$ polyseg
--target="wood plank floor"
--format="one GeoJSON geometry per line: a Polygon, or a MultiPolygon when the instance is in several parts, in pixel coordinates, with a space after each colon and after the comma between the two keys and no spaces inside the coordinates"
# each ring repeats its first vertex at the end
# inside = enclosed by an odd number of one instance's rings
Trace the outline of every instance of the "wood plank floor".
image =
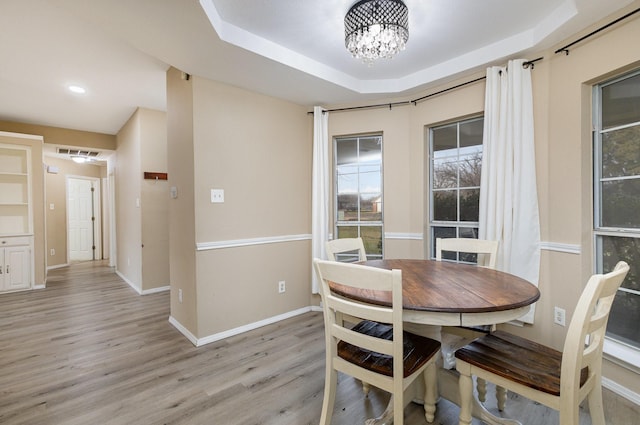
{"type": "MultiPolygon", "coordinates": [[[[0,424],[63,424],[68,425],[119,424],[316,425],[319,419],[324,381],[324,341],[321,313],[310,313],[198,348],[194,346],[168,323],[169,309],[168,292],[139,296],[102,262],[87,262],[49,272],[47,289],[0,295],[0,424]]],[[[362,424],[363,418],[379,415],[388,401],[388,394],[373,389],[368,399],[363,398],[360,383],[341,375],[333,425],[362,424]]],[[[525,424],[554,424],[559,422],[555,412],[516,396],[510,396],[505,415],[517,417],[525,424]]],[[[636,424],[640,408],[605,390],[606,416],[610,424],[636,424]]],[[[444,400],[439,404],[435,424],[457,424],[458,408],[444,400]]],[[[412,404],[407,408],[405,424],[426,425],[421,406],[412,404]]],[[[591,424],[587,413],[582,415],[581,425],[591,424]]]]}

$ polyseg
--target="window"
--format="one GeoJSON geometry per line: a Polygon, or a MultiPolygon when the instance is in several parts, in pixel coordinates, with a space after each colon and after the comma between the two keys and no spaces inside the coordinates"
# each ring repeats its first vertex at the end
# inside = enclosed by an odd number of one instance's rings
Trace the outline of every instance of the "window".
{"type": "Polygon", "coordinates": [[[617,294],[612,307],[607,330],[608,344],[604,347],[607,352],[614,352],[624,360],[640,367],[640,281],[640,152],[640,72],[636,72],[599,85],[594,88],[594,230],[596,271],[601,274],[612,270],[618,260],[623,260],[629,263],[631,269],[617,294]]]}
{"type": "Polygon", "coordinates": [[[362,237],[368,259],[383,258],[383,246],[382,242],[383,230],[382,167],[382,135],[368,135],[367,136],[336,138],[334,147],[335,169],[335,213],[335,238],[362,237]]]}
{"type": "MultiPolygon", "coordinates": [[[[429,129],[430,179],[430,207],[431,253],[435,255],[435,238],[478,238],[480,182],[482,155],[483,117],[479,117],[431,128],[429,129]]],[[[443,253],[443,259],[473,263],[477,262],[476,254],[443,253]]]]}

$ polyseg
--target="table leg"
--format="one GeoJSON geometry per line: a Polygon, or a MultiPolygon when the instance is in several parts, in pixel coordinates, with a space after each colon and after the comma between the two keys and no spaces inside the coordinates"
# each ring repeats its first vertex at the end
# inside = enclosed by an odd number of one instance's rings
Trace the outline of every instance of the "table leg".
{"type": "MultiPolygon", "coordinates": [[[[440,369],[438,375],[438,384],[441,397],[445,398],[459,406],[461,405],[459,386],[459,375],[457,371],[451,370],[440,369]]],[[[476,418],[478,418],[488,425],[522,425],[519,421],[511,419],[497,417],[489,412],[478,400],[474,395],[472,398],[472,406],[471,415],[476,418]]]]}

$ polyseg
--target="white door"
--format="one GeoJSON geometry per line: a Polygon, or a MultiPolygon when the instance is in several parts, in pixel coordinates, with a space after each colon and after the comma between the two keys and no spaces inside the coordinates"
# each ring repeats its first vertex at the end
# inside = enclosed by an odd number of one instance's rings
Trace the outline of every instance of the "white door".
{"type": "Polygon", "coordinates": [[[68,178],[67,185],[67,199],[69,259],[69,261],[82,261],[94,259],[94,226],[95,222],[94,209],[94,185],[92,180],[73,178],[68,178]]]}
{"type": "Polygon", "coordinates": [[[29,288],[30,283],[29,274],[29,265],[30,255],[28,247],[9,247],[5,249],[5,289],[7,290],[24,289],[29,288]]]}

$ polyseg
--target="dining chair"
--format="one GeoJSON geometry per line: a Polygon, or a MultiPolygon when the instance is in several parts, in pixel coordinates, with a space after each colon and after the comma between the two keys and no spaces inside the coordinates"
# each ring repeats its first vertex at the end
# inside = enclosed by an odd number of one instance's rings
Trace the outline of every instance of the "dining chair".
{"type": "MultiPolygon", "coordinates": [[[[468,238],[436,238],[436,260],[442,262],[443,252],[454,252],[460,254],[477,254],[476,261],[479,266],[495,269],[499,241],[468,238]]],[[[446,344],[443,353],[449,360],[449,367],[453,368],[455,364],[454,353],[456,349],[476,338],[482,336],[495,330],[495,324],[493,325],[465,327],[444,327],[443,332],[461,337],[450,347],[446,344]]],[[[505,390],[499,386],[496,386],[496,397],[498,409],[502,412],[505,407],[507,395],[505,390]]],[[[486,381],[482,379],[476,379],[476,387],[479,400],[483,403],[486,399],[486,381]]]]}
{"type": "Polygon", "coordinates": [[[436,238],[436,261],[442,261],[442,251],[476,254],[478,255],[477,262],[478,265],[494,269],[496,264],[498,245],[498,241],[467,238],[436,238]]]}
{"type": "Polygon", "coordinates": [[[367,257],[362,238],[358,237],[359,238],[346,238],[334,239],[326,242],[326,252],[329,260],[336,261],[347,262],[366,261],[367,257]]]}
{"type": "Polygon", "coordinates": [[[434,420],[437,391],[436,362],[440,348],[439,341],[409,333],[403,330],[402,279],[402,270],[388,270],[360,265],[314,259],[314,267],[320,282],[325,326],[326,352],[326,371],[324,395],[320,425],[329,425],[332,418],[336,394],[338,371],[347,374],[391,393],[394,412],[394,424],[403,425],[404,406],[410,401],[405,399],[404,392],[413,381],[422,375],[425,383],[424,407],[426,420],[430,423],[434,420]],[[389,294],[390,306],[375,305],[343,297],[338,291],[340,286],[366,291],[382,291],[389,294]],[[351,328],[335,318],[340,311],[363,320],[351,328]]]}
{"type": "Polygon", "coordinates": [[[595,425],[604,425],[605,421],[602,401],[601,378],[602,351],[609,313],[616,293],[629,270],[628,264],[622,261],[608,274],[595,274],[589,280],[579,299],[568,329],[562,352],[506,332],[498,331],[477,339],[456,352],[456,368],[460,373],[459,384],[461,403],[459,425],[471,424],[472,390],[472,376],[480,377],[500,385],[525,397],[559,411],[559,423],[563,425],[579,425],[579,405],[584,399],[588,399],[591,422],[595,425]]]}

